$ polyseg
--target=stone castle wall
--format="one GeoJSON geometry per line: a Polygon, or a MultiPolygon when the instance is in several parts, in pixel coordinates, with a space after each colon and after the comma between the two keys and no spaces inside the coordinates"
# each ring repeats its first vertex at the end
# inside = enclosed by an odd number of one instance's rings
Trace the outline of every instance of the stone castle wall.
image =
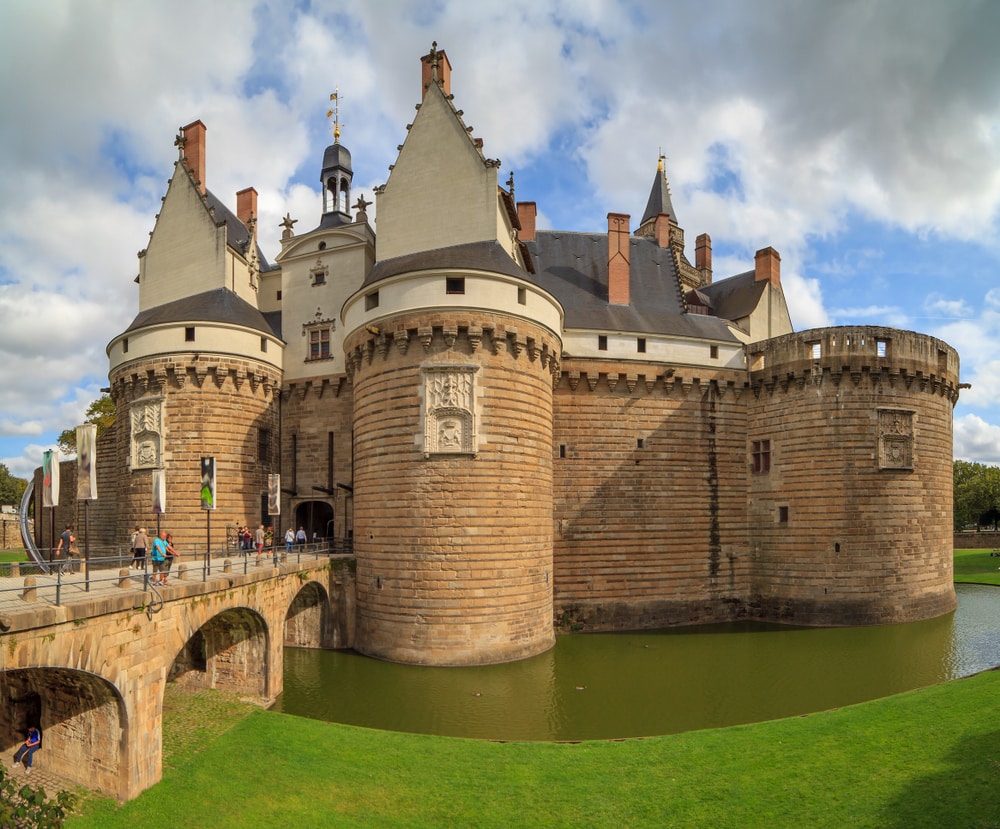
{"type": "Polygon", "coordinates": [[[952,410],[958,396],[958,357],[954,350],[939,340],[910,332],[870,327],[818,329],[785,336],[750,347],[749,441],[769,441],[769,471],[750,475],[750,530],[754,580],[750,600],[762,617],[812,624],[870,624],[908,621],[938,615],[952,609],[956,603],[952,580],[952,410]]]}
{"type": "Polygon", "coordinates": [[[224,545],[226,526],[259,523],[269,473],[278,471],[279,436],[277,379],[271,367],[248,359],[203,355],[195,359],[155,358],[124,366],[111,375],[111,394],[118,409],[115,431],[114,456],[116,463],[111,475],[117,497],[116,518],[112,533],[115,539],[127,539],[136,524],[144,525],[153,535],[157,521],[153,511],[152,470],[162,466],[166,474],[166,509],[160,524],[174,535],[175,546],[185,554],[204,549],[208,541],[208,518],[200,503],[201,478],[200,457],[216,457],[216,508],[211,515],[211,542],[214,550],[224,545]]]}
{"type": "Polygon", "coordinates": [[[396,661],[432,664],[477,664],[513,660],[541,652],[552,646],[552,385],[560,346],[548,331],[521,320],[492,313],[470,323],[441,314],[391,317],[380,322],[378,335],[362,328],[345,342],[354,383],[355,470],[355,550],[357,557],[357,648],[365,653],[396,661]]]}
{"type": "Polygon", "coordinates": [[[727,620],[742,614],[748,576],[746,513],[745,436],[746,432],[745,373],[731,370],[693,369],[664,370],[663,365],[567,360],[554,399],[555,614],[560,627],[578,629],[636,629],[727,620]]]}

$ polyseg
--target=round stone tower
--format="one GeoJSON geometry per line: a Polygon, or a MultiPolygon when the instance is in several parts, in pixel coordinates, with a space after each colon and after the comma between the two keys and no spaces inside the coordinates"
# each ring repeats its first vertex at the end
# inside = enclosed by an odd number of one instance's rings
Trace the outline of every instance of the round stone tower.
{"type": "Polygon", "coordinates": [[[487,664],[523,658],[547,650],[554,642],[552,611],[552,387],[559,366],[561,311],[554,299],[534,285],[494,241],[379,262],[361,289],[344,304],[345,348],[354,391],[354,513],[357,566],[357,626],[355,648],[368,655],[406,663],[444,665],[487,664]]]}
{"type": "Polygon", "coordinates": [[[804,624],[873,624],[911,621],[940,615],[954,608],[952,530],[953,410],[959,391],[959,360],[956,351],[940,340],[911,332],[879,327],[843,327],[811,330],[782,336],[749,347],[751,390],[748,402],[749,518],[753,581],[749,599],[763,617],[804,624]]]}

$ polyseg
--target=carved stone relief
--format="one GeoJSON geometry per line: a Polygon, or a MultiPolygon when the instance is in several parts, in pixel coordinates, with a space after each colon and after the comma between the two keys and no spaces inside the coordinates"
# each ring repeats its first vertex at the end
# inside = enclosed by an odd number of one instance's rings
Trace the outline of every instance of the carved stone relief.
{"type": "Polygon", "coordinates": [[[163,398],[147,398],[133,402],[130,412],[131,441],[130,462],[132,470],[141,469],[158,468],[162,466],[162,456],[164,431],[163,426],[163,398]]]}
{"type": "Polygon", "coordinates": [[[913,411],[879,409],[878,413],[879,469],[913,469],[913,411]]]}
{"type": "Polygon", "coordinates": [[[423,443],[425,457],[434,454],[475,454],[477,450],[476,407],[476,373],[479,366],[465,365],[441,365],[422,367],[423,393],[423,443]]]}

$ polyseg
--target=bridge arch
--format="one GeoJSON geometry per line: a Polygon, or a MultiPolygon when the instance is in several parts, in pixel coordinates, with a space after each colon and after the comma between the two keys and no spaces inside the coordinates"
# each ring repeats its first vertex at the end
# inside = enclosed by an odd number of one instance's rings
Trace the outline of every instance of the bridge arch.
{"type": "Polygon", "coordinates": [[[13,752],[23,739],[28,725],[40,726],[43,736],[42,749],[36,754],[35,762],[57,768],[59,776],[89,788],[95,788],[123,799],[128,795],[122,784],[130,767],[130,722],[126,704],[119,689],[109,680],[90,672],[66,667],[32,667],[0,671],[0,746],[4,752],[13,752]]]}
{"type": "Polygon", "coordinates": [[[190,632],[169,668],[166,680],[194,687],[218,689],[261,698],[270,698],[275,690],[270,687],[268,623],[259,612],[249,607],[237,606],[219,612],[190,632]]]}

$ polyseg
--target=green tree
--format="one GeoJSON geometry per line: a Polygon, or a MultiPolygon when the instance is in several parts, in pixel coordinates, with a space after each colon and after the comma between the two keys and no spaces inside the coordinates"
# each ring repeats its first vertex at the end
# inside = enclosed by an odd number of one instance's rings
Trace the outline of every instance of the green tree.
{"type": "Polygon", "coordinates": [[[1000,508],[1000,467],[957,460],[954,463],[954,525],[956,530],[971,525],[979,527],[981,518],[991,510],[1000,508]]]}
{"type": "Polygon", "coordinates": [[[28,484],[27,480],[16,477],[12,475],[6,465],[0,463],[0,504],[9,505],[19,505],[22,496],[28,484]]]}
{"type": "MultiPolygon", "coordinates": [[[[86,412],[85,423],[97,424],[97,433],[98,439],[115,421],[117,411],[114,403],[109,395],[105,394],[90,404],[86,412]]],[[[76,426],[62,431],[57,440],[57,444],[63,453],[72,454],[76,452],[76,426]]]]}

